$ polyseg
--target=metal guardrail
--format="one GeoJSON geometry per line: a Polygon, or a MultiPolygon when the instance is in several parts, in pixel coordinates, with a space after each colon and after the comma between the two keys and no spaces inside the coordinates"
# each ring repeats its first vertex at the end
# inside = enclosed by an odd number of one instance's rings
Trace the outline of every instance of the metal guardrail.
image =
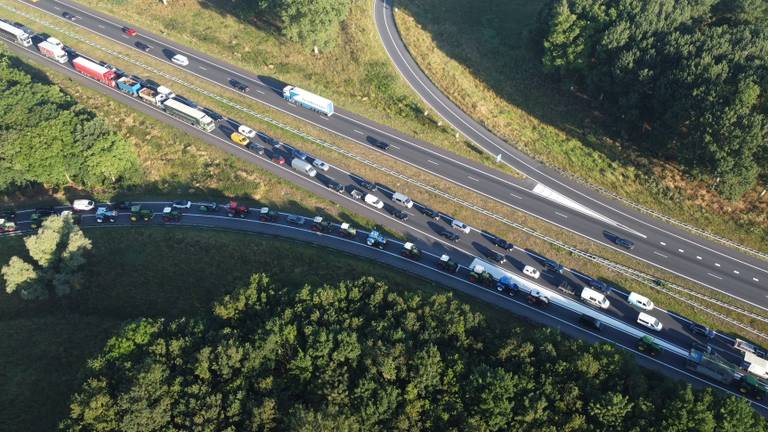
{"type": "Polygon", "coordinates": [[[7,5],[0,3],[0,7],[27,18],[37,23],[65,34],[70,37],[181,85],[218,101],[307,140],[416,186],[441,197],[485,215],[530,235],[638,281],[714,316],[764,339],[768,341],[768,335],[736,320],[673,292],[668,287],[702,300],[767,323],[768,318],[753,313],[689,289],[667,282],[663,288],[652,282],[657,278],[569,245],[505,218],[479,206],[452,195],[437,188],[412,178],[318,138],[312,136],[300,130],[252,110],[211,92],[98,44],[70,31],[7,5]]]}

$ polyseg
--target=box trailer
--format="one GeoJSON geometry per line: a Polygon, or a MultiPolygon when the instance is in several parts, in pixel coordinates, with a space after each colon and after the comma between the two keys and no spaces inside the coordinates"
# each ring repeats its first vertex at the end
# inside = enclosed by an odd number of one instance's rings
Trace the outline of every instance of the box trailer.
{"type": "Polygon", "coordinates": [[[112,70],[98,64],[83,57],[77,57],[72,62],[76,70],[82,74],[101,82],[111,87],[115,87],[115,83],[116,73],[112,70]]]}
{"type": "Polygon", "coordinates": [[[334,111],[334,106],[331,101],[315,94],[294,86],[286,86],[283,90],[283,97],[290,102],[311,110],[319,112],[327,116],[331,116],[334,111]]]}

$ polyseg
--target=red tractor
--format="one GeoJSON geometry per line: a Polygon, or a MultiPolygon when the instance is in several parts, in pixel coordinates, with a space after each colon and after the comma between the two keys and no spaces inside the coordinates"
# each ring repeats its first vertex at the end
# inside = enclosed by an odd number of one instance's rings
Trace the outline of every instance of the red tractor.
{"type": "Polygon", "coordinates": [[[231,201],[227,210],[227,217],[234,217],[236,216],[241,218],[245,218],[250,212],[249,207],[242,205],[238,205],[237,201],[231,201]]]}

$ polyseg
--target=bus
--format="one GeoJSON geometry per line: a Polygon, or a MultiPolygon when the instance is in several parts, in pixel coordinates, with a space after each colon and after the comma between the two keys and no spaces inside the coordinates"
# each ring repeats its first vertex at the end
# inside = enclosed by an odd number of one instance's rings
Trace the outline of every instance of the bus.
{"type": "Polygon", "coordinates": [[[24,30],[4,21],[0,20],[0,28],[4,33],[12,35],[16,40],[20,44],[27,47],[32,45],[32,41],[30,35],[24,30]]]}
{"type": "Polygon", "coordinates": [[[169,99],[163,102],[163,109],[169,114],[183,121],[206,131],[209,132],[213,131],[215,127],[215,123],[211,118],[202,112],[194,108],[192,108],[182,103],[172,99],[169,99]]]}

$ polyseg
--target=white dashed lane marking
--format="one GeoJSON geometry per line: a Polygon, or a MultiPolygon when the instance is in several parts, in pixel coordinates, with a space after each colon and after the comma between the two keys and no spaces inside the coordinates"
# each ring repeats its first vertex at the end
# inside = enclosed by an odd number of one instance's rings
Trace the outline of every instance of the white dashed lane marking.
{"type": "Polygon", "coordinates": [[[355,132],[361,135],[365,135],[365,133],[358,130],[354,129],[354,133],[355,132]]]}
{"type": "Polygon", "coordinates": [[[559,212],[556,212],[554,213],[564,218],[567,218],[568,216],[564,214],[559,212]]]}
{"type": "Polygon", "coordinates": [[[655,254],[664,258],[667,258],[667,255],[665,255],[657,251],[654,251],[654,255],[655,254]]]}
{"type": "Polygon", "coordinates": [[[734,270],[732,271],[736,274],[740,274],[741,273],[737,270],[734,270]]]}
{"type": "Polygon", "coordinates": [[[431,160],[427,160],[428,162],[433,164],[436,165],[440,165],[436,162],[431,160]]]}
{"type": "Polygon", "coordinates": [[[722,266],[718,263],[715,263],[713,264],[717,267],[718,267],[722,266]]]}
{"type": "Polygon", "coordinates": [[[475,182],[479,182],[479,180],[471,176],[468,176],[469,179],[475,181],[475,182]]]}
{"type": "Polygon", "coordinates": [[[684,253],[684,250],[682,249],[678,249],[678,252],[683,253],[684,253]]]}
{"type": "Polygon", "coordinates": [[[522,199],[523,198],[515,194],[511,193],[510,194],[510,195],[518,199],[522,199]]]}
{"type": "Polygon", "coordinates": [[[702,257],[698,256],[695,257],[699,260],[702,260],[702,257]]]}
{"type": "Polygon", "coordinates": [[[708,273],[706,274],[717,279],[722,280],[722,278],[711,273],[708,273]]]}
{"type": "Polygon", "coordinates": [[[666,243],[665,242],[661,242],[659,243],[663,246],[666,246],[666,243]]]}

